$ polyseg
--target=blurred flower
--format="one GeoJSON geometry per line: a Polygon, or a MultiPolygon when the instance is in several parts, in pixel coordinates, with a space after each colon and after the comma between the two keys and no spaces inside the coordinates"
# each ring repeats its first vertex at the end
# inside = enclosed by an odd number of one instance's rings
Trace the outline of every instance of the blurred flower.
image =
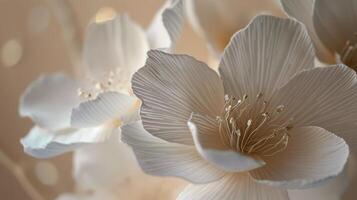
{"type": "Polygon", "coordinates": [[[173,178],[163,178],[155,177],[144,174],[138,166],[134,155],[130,148],[125,144],[118,142],[118,134],[113,134],[111,139],[103,143],[98,144],[81,148],[75,151],[74,158],[74,176],[76,183],[76,193],[61,194],[57,200],[73,199],[77,200],[82,199],[95,199],[100,200],[121,199],[140,200],[145,199],[149,200],[164,199],[170,200],[175,198],[179,192],[184,186],[186,182],[173,178]]]}
{"type": "Polygon", "coordinates": [[[343,63],[356,70],[357,68],[357,48],[356,44],[357,40],[356,34],[357,30],[355,23],[357,16],[355,15],[357,6],[357,2],[353,0],[342,0],[338,1],[330,0],[302,0],[298,1],[290,0],[281,0],[284,9],[290,16],[295,18],[305,24],[314,43],[318,58],[322,61],[328,63],[343,63]]]}
{"type": "Polygon", "coordinates": [[[136,70],[144,65],[147,51],[152,48],[172,49],[180,31],[182,19],[182,0],[169,0],[155,17],[152,24],[146,32],[137,24],[125,15],[103,22],[90,24],[87,31],[83,53],[83,58],[87,68],[87,73],[89,80],[83,78],[79,81],[64,74],[44,75],[29,85],[20,100],[20,116],[30,117],[36,124],[27,136],[21,140],[25,152],[35,157],[44,158],[54,156],[74,149],[85,144],[102,142],[108,139],[121,125],[138,118],[137,110],[140,103],[132,94],[130,90],[130,77],[136,70]]]}
{"type": "Polygon", "coordinates": [[[242,0],[222,0],[218,1],[214,0],[186,0],[185,5],[186,10],[189,21],[197,33],[201,35],[207,42],[212,51],[217,54],[221,54],[233,34],[240,29],[244,28],[255,15],[265,13],[269,13],[280,16],[282,12],[276,2],[276,0],[252,0],[248,1],[242,0]]]}
{"type": "MultiPolygon", "coordinates": [[[[314,69],[314,56],[313,47],[305,28],[294,20],[277,18],[270,16],[259,16],[250,23],[247,28],[237,33],[225,50],[220,63],[219,70],[221,77],[206,65],[189,56],[169,54],[155,50],[150,51],[146,65],[135,73],[132,80],[133,92],[143,101],[140,114],[142,122],[133,122],[122,127],[122,140],[132,146],[140,165],[144,171],[152,175],[181,177],[193,183],[182,192],[177,199],[275,199],[289,199],[289,189],[305,189],[323,184],[340,174],[343,170],[349,154],[349,148],[346,142],[354,149],[356,141],[355,130],[357,88],[355,72],[344,65],[340,65],[314,69]]],[[[294,191],[295,196],[300,191],[294,191]]]]}

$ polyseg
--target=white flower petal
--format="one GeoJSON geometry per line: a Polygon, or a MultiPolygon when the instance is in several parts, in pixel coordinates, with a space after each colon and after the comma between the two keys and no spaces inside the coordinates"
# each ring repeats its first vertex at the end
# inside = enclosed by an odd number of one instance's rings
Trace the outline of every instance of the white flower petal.
{"type": "Polygon", "coordinates": [[[183,8],[183,0],[167,0],[165,4],[156,15],[149,28],[147,32],[148,39],[151,49],[164,48],[174,48],[175,43],[177,40],[181,32],[184,17],[183,8]]]}
{"type": "Polygon", "coordinates": [[[103,92],[98,95],[95,99],[86,101],[81,103],[76,107],[72,110],[71,121],[71,126],[75,128],[80,128],[93,127],[119,119],[132,109],[135,105],[137,98],[133,97],[123,94],[116,92],[103,92]]]}
{"type": "Polygon", "coordinates": [[[326,46],[330,51],[334,51],[341,52],[345,45],[348,40],[355,41],[355,35],[357,31],[357,16],[356,12],[357,8],[357,2],[354,0],[341,0],[337,1],[333,0],[315,0],[313,16],[313,20],[316,31],[318,35],[321,40],[326,46]]]}
{"type": "Polygon", "coordinates": [[[114,18],[114,19],[99,23],[93,23],[89,25],[85,40],[83,52],[84,61],[88,68],[90,76],[96,80],[101,81],[107,78],[110,71],[117,72],[115,71],[121,70],[118,74],[127,79],[131,74],[144,65],[146,57],[146,54],[149,48],[145,32],[141,29],[142,28],[125,15],[121,15],[114,18]]]}
{"type": "Polygon", "coordinates": [[[262,166],[265,164],[262,160],[245,155],[238,152],[230,149],[222,143],[219,135],[218,126],[217,122],[213,119],[196,114],[193,114],[188,124],[189,127],[193,136],[194,142],[197,150],[205,159],[218,168],[228,172],[239,172],[248,171],[262,166]]]}
{"type": "Polygon", "coordinates": [[[316,55],[321,61],[329,63],[333,63],[335,62],[335,58],[334,53],[328,50],[322,42],[316,33],[315,28],[313,22],[313,8],[314,0],[281,0],[282,5],[285,11],[290,16],[294,18],[303,23],[306,27],[313,42],[314,42],[316,55]]]}
{"type": "Polygon", "coordinates": [[[74,177],[77,183],[77,187],[78,187],[84,190],[89,190],[99,188],[110,188],[114,185],[124,184],[128,177],[141,174],[141,170],[137,164],[135,157],[131,149],[125,144],[119,141],[119,133],[114,131],[110,138],[105,142],[84,147],[76,150],[74,154],[74,177]]]}
{"type": "Polygon", "coordinates": [[[145,129],[155,136],[171,142],[187,144],[193,144],[192,137],[187,126],[187,122],[192,112],[200,113],[212,116],[218,116],[224,104],[224,95],[222,82],[217,74],[205,64],[196,60],[190,56],[169,54],[155,50],[151,50],[148,54],[149,56],[146,65],[135,73],[132,80],[133,91],[142,101],[141,116],[145,129]]]}
{"type": "Polygon", "coordinates": [[[356,73],[351,69],[342,65],[317,68],[302,72],[294,77],[284,87],[280,89],[271,101],[273,107],[280,105],[284,105],[284,111],[280,113],[272,123],[278,124],[291,118],[293,126],[319,126],[343,138],[349,145],[352,150],[357,147],[357,137],[356,133],[357,127],[357,123],[355,119],[357,119],[357,82],[356,73]]]}
{"type": "Polygon", "coordinates": [[[228,175],[216,182],[211,183],[203,185],[191,185],[187,186],[183,192],[178,196],[177,200],[289,200],[288,193],[284,190],[257,183],[247,174],[243,173],[228,175]]]}
{"type": "Polygon", "coordinates": [[[47,158],[62,154],[69,151],[73,150],[84,145],[101,142],[105,140],[112,131],[106,127],[98,127],[86,129],[79,129],[81,130],[74,129],[70,129],[53,132],[48,131],[36,126],[31,129],[31,131],[20,141],[23,146],[25,152],[30,155],[37,158],[47,158]]]}
{"type": "Polygon", "coordinates": [[[243,30],[235,34],[227,48],[226,48],[219,66],[219,70],[223,80],[226,93],[237,97],[241,97],[246,94],[250,97],[255,97],[258,93],[263,93],[265,99],[269,99],[274,91],[286,83],[294,75],[304,69],[312,68],[314,65],[314,57],[313,48],[309,37],[303,25],[294,20],[288,19],[284,19],[271,16],[258,16],[243,30]]]}
{"type": "Polygon", "coordinates": [[[58,73],[59,74],[47,75],[43,75],[29,85],[26,90],[22,95],[20,101],[20,106],[19,111],[21,116],[25,117],[29,117],[40,127],[53,130],[64,128],[68,128],[70,125],[70,119],[71,109],[79,103],[77,92],[79,85],[76,81],[67,75],[58,73]]]}
{"type": "Polygon", "coordinates": [[[174,176],[183,178],[191,182],[198,183],[206,183],[214,181],[222,177],[225,173],[221,170],[217,169],[203,159],[201,157],[196,151],[194,147],[180,144],[167,142],[153,136],[142,127],[141,121],[129,124],[122,127],[122,140],[133,148],[135,154],[142,169],[148,174],[160,176],[174,176]]]}
{"type": "Polygon", "coordinates": [[[281,11],[274,0],[251,0],[248,2],[244,0],[222,0],[218,1],[212,0],[185,0],[188,19],[195,31],[206,39],[215,52],[213,53],[221,54],[233,34],[240,29],[244,28],[255,15],[265,12],[272,12],[279,15],[281,11]]]}
{"type": "Polygon", "coordinates": [[[293,189],[307,188],[316,185],[320,184],[327,180],[335,177],[342,172],[347,161],[349,153],[349,148],[343,139],[319,127],[300,127],[292,128],[289,132],[289,141],[286,149],[283,151],[273,156],[264,158],[267,164],[261,168],[251,171],[250,174],[257,180],[268,185],[293,189]]]}

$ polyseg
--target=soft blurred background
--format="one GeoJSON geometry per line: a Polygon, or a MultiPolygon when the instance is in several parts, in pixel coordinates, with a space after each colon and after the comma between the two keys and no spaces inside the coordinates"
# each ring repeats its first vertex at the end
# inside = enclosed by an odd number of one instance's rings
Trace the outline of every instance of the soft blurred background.
{"type": "MultiPolygon", "coordinates": [[[[80,68],[80,56],[86,27],[90,21],[109,17],[116,13],[127,13],[136,21],[145,27],[147,27],[155,13],[165,0],[34,0],[0,0],[0,142],[0,199],[9,200],[25,200],[39,197],[43,199],[54,199],[59,193],[73,191],[72,166],[70,153],[52,159],[42,160],[35,159],[23,153],[22,147],[18,140],[25,135],[31,127],[32,123],[29,119],[23,119],[18,116],[18,109],[19,97],[29,83],[43,73],[49,73],[59,71],[74,73],[80,68]]],[[[211,51],[207,48],[203,39],[186,22],[180,39],[177,46],[177,52],[189,54],[201,60],[214,63],[211,51]]],[[[245,4],[249,3],[251,8],[256,12],[258,6],[268,0],[250,1],[240,1],[245,4]]],[[[275,8],[263,12],[283,15],[276,5],[268,5],[267,8],[275,8]]],[[[346,199],[354,199],[353,190],[356,186],[351,186],[346,195],[346,199]]],[[[246,19],[247,15],[241,17],[246,19]]]]}

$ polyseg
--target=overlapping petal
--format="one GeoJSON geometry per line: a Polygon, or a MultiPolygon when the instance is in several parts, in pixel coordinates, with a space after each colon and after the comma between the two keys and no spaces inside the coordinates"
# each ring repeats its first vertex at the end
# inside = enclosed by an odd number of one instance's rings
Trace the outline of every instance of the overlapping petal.
{"type": "Polygon", "coordinates": [[[175,176],[180,177],[195,183],[208,183],[219,179],[226,173],[214,167],[202,158],[197,152],[194,147],[175,143],[171,143],[160,139],[153,136],[144,129],[140,121],[126,125],[122,127],[122,140],[131,146],[136,156],[141,167],[146,173],[159,176],[175,176]]]}
{"type": "Polygon", "coordinates": [[[343,139],[321,128],[312,126],[310,127],[296,127],[289,131],[289,141],[285,150],[271,157],[263,157],[267,164],[261,168],[256,169],[250,172],[251,175],[260,182],[273,186],[282,187],[293,189],[298,189],[305,188],[320,184],[329,179],[337,176],[342,172],[347,161],[349,153],[349,148],[343,139]]]}
{"type": "Polygon", "coordinates": [[[39,126],[51,130],[56,130],[70,127],[70,117],[72,108],[77,105],[80,101],[77,94],[77,90],[79,86],[79,83],[70,77],[64,74],[58,73],[59,74],[43,75],[29,85],[21,97],[19,111],[21,116],[25,117],[29,117],[39,126]]]}
{"type": "Polygon", "coordinates": [[[193,140],[187,126],[187,122],[192,112],[200,113],[212,116],[218,116],[224,104],[224,94],[222,82],[217,74],[205,64],[185,55],[173,55],[155,50],[148,52],[149,57],[144,67],[134,74],[132,81],[133,92],[142,100],[141,117],[146,130],[155,136],[171,142],[176,142],[186,144],[193,144],[193,140]]]}
{"type": "Polygon", "coordinates": [[[288,194],[285,190],[257,183],[246,173],[235,174],[227,175],[219,181],[203,185],[191,185],[187,186],[183,192],[178,196],[177,200],[242,200],[289,200],[288,194]]]}
{"type": "Polygon", "coordinates": [[[255,97],[258,93],[263,93],[265,99],[269,99],[275,90],[282,86],[292,77],[297,73],[304,69],[308,69],[314,67],[314,54],[312,45],[309,37],[303,25],[294,20],[278,18],[271,16],[259,16],[254,18],[247,28],[235,34],[230,43],[225,50],[219,66],[219,70],[223,80],[226,93],[237,97],[241,97],[246,94],[250,97],[255,97]]]}

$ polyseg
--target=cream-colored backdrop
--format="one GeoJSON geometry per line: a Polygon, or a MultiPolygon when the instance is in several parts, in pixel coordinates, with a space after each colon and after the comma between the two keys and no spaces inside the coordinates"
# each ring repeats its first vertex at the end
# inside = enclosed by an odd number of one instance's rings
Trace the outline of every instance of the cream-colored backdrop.
{"type": "MultiPolygon", "coordinates": [[[[75,67],[75,62],[81,47],[86,26],[99,10],[104,7],[113,9],[119,13],[127,13],[135,20],[146,27],[161,4],[164,0],[0,0],[0,151],[0,157],[3,161],[0,165],[0,199],[9,200],[25,200],[30,198],[16,178],[24,179],[21,183],[28,181],[46,199],[53,199],[59,192],[72,191],[73,183],[71,176],[71,155],[67,154],[56,158],[42,161],[34,159],[24,154],[20,144],[19,139],[27,133],[31,126],[31,121],[27,119],[21,119],[18,115],[18,107],[19,97],[29,83],[41,74],[59,71],[71,72],[75,67]],[[21,169],[15,167],[20,165],[21,169]]],[[[186,24],[177,48],[179,53],[187,53],[201,60],[207,60],[208,53],[202,40],[186,24]]],[[[352,188],[348,199],[354,199],[352,195],[352,188]]]]}

